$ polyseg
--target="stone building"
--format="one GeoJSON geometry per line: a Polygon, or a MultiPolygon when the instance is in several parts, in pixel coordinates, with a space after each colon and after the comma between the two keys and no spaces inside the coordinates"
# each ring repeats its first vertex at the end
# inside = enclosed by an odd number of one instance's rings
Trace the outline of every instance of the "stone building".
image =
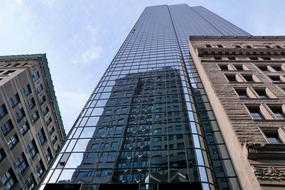
{"type": "Polygon", "coordinates": [[[285,189],[285,135],[284,131],[285,111],[285,37],[281,36],[224,36],[220,37],[208,36],[191,36],[189,41],[191,56],[199,75],[223,137],[232,161],[235,170],[241,184],[245,183],[244,187],[246,190],[246,184],[251,184],[248,189],[285,189]]]}
{"type": "Polygon", "coordinates": [[[37,185],[41,182],[45,173],[59,150],[65,138],[65,134],[49,70],[47,60],[45,54],[36,54],[34,55],[24,55],[0,56],[0,149],[0,189],[36,189],[37,185]]]}

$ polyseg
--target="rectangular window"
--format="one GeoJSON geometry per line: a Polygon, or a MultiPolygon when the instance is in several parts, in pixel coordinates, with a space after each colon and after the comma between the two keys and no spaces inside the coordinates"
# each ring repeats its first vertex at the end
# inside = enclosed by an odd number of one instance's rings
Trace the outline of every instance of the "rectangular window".
{"type": "Polygon", "coordinates": [[[33,123],[34,123],[39,119],[39,115],[38,111],[34,111],[36,112],[33,112],[31,116],[33,123]]]}
{"type": "Polygon", "coordinates": [[[214,57],[215,60],[222,60],[222,57],[214,57]]]}
{"type": "Polygon", "coordinates": [[[239,71],[243,71],[244,69],[243,70],[243,65],[234,65],[235,69],[239,71]]]}
{"type": "Polygon", "coordinates": [[[15,112],[16,120],[19,122],[25,115],[23,108],[20,109],[15,112]]]}
{"type": "Polygon", "coordinates": [[[52,144],[55,144],[57,140],[58,139],[56,135],[52,136],[51,135],[51,140],[52,144]]]}
{"type": "Polygon", "coordinates": [[[48,163],[52,160],[52,156],[51,152],[49,148],[47,148],[44,152],[45,157],[48,163]]]}
{"type": "Polygon", "coordinates": [[[259,106],[248,106],[247,108],[249,111],[253,120],[262,120],[264,119],[260,111],[260,110],[259,106]]]}
{"type": "Polygon", "coordinates": [[[19,140],[16,134],[15,134],[8,139],[7,140],[8,147],[11,149],[13,149],[18,142],[19,140]]]}
{"type": "Polygon", "coordinates": [[[34,158],[38,151],[38,150],[34,141],[33,139],[28,145],[27,147],[29,154],[31,158],[34,158]]]}
{"type": "Polygon", "coordinates": [[[249,57],[250,60],[258,60],[258,58],[256,57],[249,57]]]}
{"type": "Polygon", "coordinates": [[[28,108],[31,109],[35,107],[35,103],[34,98],[32,98],[28,100],[27,103],[28,108]]]}
{"type": "Polygon", "coordinates": [[[269,57],[260,57],[264,60],[271,60],[271,58],[269,57]]]}
{"type": "Polygon", "coordinates": [[[10,97],[10,103],[13,109],[20,101],[18,94],[16,93],[14,96],[10,97]]]}
{"type": "Polygon", "coordinates": [[[37,135],[38,141],[41,143],[39,144],[44,144],[46,141],[46,136],[44,132],[43,128],[41,128],[37,135]]]}
{"type": "Polygon", "coordinates": [[[49,135],[52,135],[54,133],[55,129],[53,126],[49,126],[48,129],[49,135]]]}
{"type": "Polygon", "coordinates": [[[52,118],[50,116],[46,121],[47,126],[48,125],[52,122],[52,118]]]}
{"type": "Polygon", "coordinates": [[[268,71],[267,65],[259,65],[258,68],[262,71],[268,71]]]}
{"type": "Polygon", "coordinates": [[[35,81],[39,79],[40,78],[39,71],[36,71],[32,73],[32,77],[33,81],[35,81]]]}
{"type": "Polygon", "coordinates": [[[259,99],[264,99],[268,98],[267,93],[266,95],[266,90],[264,87],[263,89],[259,88],[257,89],[255,88],[254,90],[258,96],[259,99]]]}
{"type": "Polygon", "coordinates": [[[27,120],[22,126],[20,129],[20,132],[23,136],[29,129],[29,124],[27,120]]]}
{"type": "Polygon", "coordinates": [[[1,148],[0,151],[0,161],[1,163],[2,159],[3,161],[6,156],[6,154],[3,148],[1,148]]]}
{"type": "Polygon", "coordinates": [[[235,74],[227,74],[225,75],[228,81],[231,82],[236,82],[236,78],[235,74]]]}
{"type": "Polygon", "coordinates": [[[219,64],[221,65],[218,65],[221,70],[223,71],[227,71],[228,69],[228,65],[223,64],[219,64]]]}
{"type": "Polygon", "coordinates": [[[21,155],[16,158],[15,163],[15,164],[18,169],[20,173],[22,173],[28,168],[28,164],[24,154],[23,152],[21,155]]]}
{"type": "Polygon", "coordinates": [[[28,84],[24,86],[23,89],[23,93],[26,97],[27,96],[31,93],[31,88],[29,84],[28,84]]]}
{"type": "Polygon", "coordinates": [[[34,189],[36,185],[36,182],[32,173],[29,177],[28,176],[25,182],[27,189],[30,190],[34,189]]]}
{"type": "Polygon", "coordinates": [[[272,131],[268,132],[264,132],[264,133],[269,144],[280,144],[282,143],[278,135],[278,131],[272,131]]]}
{"type": "Polygon", "coordinates": [[[272,66],[271,64],[271,67],[277,72],[282,71],[281,65],[276,65],[272,66]]]}
{"type": "Polygon", "coordinates": [[[235,89],[235,90],[238,95],[240,99],[248,99],[249,98],[246,91],[246,87],[245,89],[235,89]]]}
{"type": "Polygon", "coordinates": [[[0,107],[0,118],[4,117],[7,113],[7,110],[5,104],[2,104],[0,107]]]}
{"type": "Polygon", "coordinates": [[[42,97],[40,101],[40,104],[42,104],[46,102],[46,98],[45,95],[43,96],[42,97]]]}
{"type": "Polygon", "coordinates": [[[39,93],[43,91],[43,85],[41,84],[39,84],[36,88],[37,93],[39,93]]]}
{"type": "Polygon", "coordinates": [[[44,171],[45,171],[44,166],[41,160],[36,164],[35,168],[37,176],[40,177],[43,175],[44,171]]]}
{"type": "Polygon", "coordinates": [[[277,75],[273,75],[268,77],[272,80],[273,83],[277,83],[281,82],[280,78],[281,77],[277,75]]]}
{"type": "Polygon", "coordinates": [[[236,58],[234,57],[228,57],[229,60],[236,60],[236,58]]]}
{"type": "Polygon", "coordinates": [[[7,135],[13,128],[13,126],[11,120],[9,120],[1,126],[1,129],[4,135],[7,135]]]}
{"type": "Polygon", "coordinates": [[[282,106],[268,106],[274,114],[276,119],[279,120],[285,120],[285,116],[283,110],[282,111],[282,106]]]}
{"type": "Polygon", "coordinates": [[[252,75],[242,75],[244,79],[248,82],[253,82],[253,78],[252,75]]]}
{"type": "Polygon", "coordinates": [[[1,181],[3,185],[5,188],[5,189],[9,190],[13,189],[13,188],[15,185],[17,181],[16,182],[16,178],[12,169],[10,168],[9,170],[5,172],[3,176],[1,176],[1,181]]]}

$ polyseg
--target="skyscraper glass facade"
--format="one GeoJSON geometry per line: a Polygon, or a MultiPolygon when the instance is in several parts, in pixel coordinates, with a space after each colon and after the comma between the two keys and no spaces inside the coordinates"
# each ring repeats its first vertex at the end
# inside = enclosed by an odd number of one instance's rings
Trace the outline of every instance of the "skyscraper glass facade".
{"type": "Polygon", "coordinates": [[[173,5],[171,6],[156,6],[146,8],[132,29],[83,109],[68,136],[66,143],[49,172],[42,186],[47,189],[54,184],[83,184],[86,189],[100,189],[100,184],[136,184],[138,189],[160,189],[159,184],[170,183],[199,183],[202,189],[239,189],[239,184],[222,138],[216,138],[220,133],[198,75],[189,55],[188,40],[190,35],[247,35],[249,34],[202,7],[190,7],[186,5],[173,5]]]}

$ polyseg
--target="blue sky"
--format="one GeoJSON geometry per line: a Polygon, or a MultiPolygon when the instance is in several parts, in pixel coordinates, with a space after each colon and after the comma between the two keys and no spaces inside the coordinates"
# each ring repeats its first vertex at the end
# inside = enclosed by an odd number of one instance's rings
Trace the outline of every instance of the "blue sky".
{"type": "Polygon", "coordinates": [[[143,10],[147,6],[163,4],[173,4],[186,3],[191,6],[201,5],[226,19],[250,33],[254,35],[285,35],[285,25],[284,23],[285,13],[284,9],[285,5],[285,0],[190,0],[109,0],[0,0],[0,55],[24,54],[39,53],[46,53],[48,60],[62,116],[66,131],[68,132],[89,96],[93,90],[125,38],[143,10]]]}

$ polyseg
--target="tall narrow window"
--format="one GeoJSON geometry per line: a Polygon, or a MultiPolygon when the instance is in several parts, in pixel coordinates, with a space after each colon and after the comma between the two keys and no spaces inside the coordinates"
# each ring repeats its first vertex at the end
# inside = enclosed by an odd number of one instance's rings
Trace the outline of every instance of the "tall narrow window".
{"type": "Polygon", "coordinates": [[[18,94],[16,93],[15,95],[10,97],[10,103],[12,107],[15,107],[20,101],[18,94]]]}
{"type": "Polygon", "coordinates": [[[32,174],[28,177],[27,178],[25,183],[27,188],[27,189],[31,190],[34,189],[35,185],[36,187],[36,182],[33,176],[33,174],[32,174]]]}
{"type": "Polygon", "coordinates": [[[13,129],[13,126],[11,120],[8,120],[8,121],[4,123],[1,127],[2,132],[5,136],[6,135],[13,129]]]}
{"type": "Polygon", "coordinates": [[[41,128],[37,135],[38,139],[40,143],[40,144],[44,144],[46,141],[46,136],[44,132],[43,128],[41,128]]]}
{"type": "Polygon", "coordinates": [[[28,145],[27,147],[29,154],[31,158],[34,158],[38,151],[38,150],[34,141],[33,139],[28,145]]]}
{"type": "Polygon", "coordinates": [[[41,160],[35,165],[35,167],[37,176],[40,177],[41,177],[45,170],[44,166],[41,160]]]}
{"type": "Polygon", "coordinates": [[[24,153],[23,153],[17,157],[15,161],[16,166],[18,169],[20,173],[22,173],[28,168],[28,164],[26,159],[24,153]]]}
{"type": "Polygon", "coordinates": [[[29,95],[31,92],[31,88],[29,84],[25,85],[23,88],[23,92],[25,96],[29,95]]]}
{"type": "Polygon", "coordinates": [[[0,107],[0,118],[4,117],[7,113],[7,110],[5,104],[2,104],[0,107]]]}
{"type": "Polygon", "coordinates": [[[6,154],[3,148],[0,148],[0,161],[1,163],[2,159],[3,161],[6,156],[6,154]]]}

